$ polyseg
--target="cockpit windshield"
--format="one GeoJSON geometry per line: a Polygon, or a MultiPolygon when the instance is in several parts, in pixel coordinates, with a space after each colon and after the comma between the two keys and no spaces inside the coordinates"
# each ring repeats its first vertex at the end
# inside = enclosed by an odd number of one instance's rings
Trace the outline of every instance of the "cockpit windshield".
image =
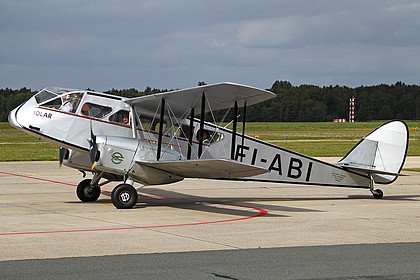
{"type": "Polygon", "coordinates": [[[71,90],[52,88],[54,89],[48,88],[43,90],[36,95],[35,98],[38,102],[44,99],[45,101],[39,106],[50,108],[52,108],[68,112],[75,113],[80,104],[81,100],[83,96],[84,92],[72,91],[71,90]]]}
{"type": "MultiPolygon", "coordinates": [[[[49,108],[66,112],[97,118],[104,118],[109,116],[113,111],[112,105],[108,101],[104,101],[106,105],[97,104],[95,100],[105,98],[100,94],[96,94],[82,90],[66,89],[60,88],[50,87],[40,91],[35,95],[35,99],[41,108],[49,108]]],[[[129,111],[125,110],[109,119],[114,122],[120,122],[128,125],[129,117],[128,119],[129,111]]]]}
{"type": "Polygon", "coordinates": [[[55,97],[57,95],[47,90],[41,90],[35,97],[35,99],[38,104],[42,103],[55,97]]]}
{"type": "Polygon", "coordinates": [[[40,104],[53,98],[58,96],[59,95],[69,92],[73,91],[75,90],[69,89],[60,88],[54,87],[49,87],[42,90],[35,95],[35,99],[38,104],[40,104]]]}
{"type": "Polygon", "coordinates": [[[64,94],[46,102],[40,105],[40,106],[44,107],[57,109],[60,110],[67,112],[75,113],[78,107],[83,96],[83,92],[71,92],[73,93],[64,94]]]}

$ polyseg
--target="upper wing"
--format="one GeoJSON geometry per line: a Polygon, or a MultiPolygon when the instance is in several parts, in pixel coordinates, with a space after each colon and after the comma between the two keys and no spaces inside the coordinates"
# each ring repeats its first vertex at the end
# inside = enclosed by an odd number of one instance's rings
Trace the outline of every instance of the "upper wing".
{"type": "Polygon", "coordinates": [[[180,117],[192,108],[199,110],[201,105],[201,97],[204,92],[207,103],[205,110],[206,112],[229,108],[233,107],[235,101],[237,101],[239,108],[243,106],[246,101],[247,106],[259,103],[277,96],[273,93],[265,90],[247,86],[231,83],[219,83],[217,84],[205,85],[192,88],[144,96],[125,100],[126,103],[134,106],[152,111],[156,111],[162,99],[170,106],[171,110],[176,117],[180,117]]]}
{"type": "Polygon", "coordinates": [[[219,179],[232,179],[236,178],[249,177],[269,172],[267,169],[242,163],[236,161],[224,159],[208,159],[204,160],[173,161],[142,162],[137,162],[138,164],[175,174],[175,175],[186,178],[196,178],[219,179]]]}

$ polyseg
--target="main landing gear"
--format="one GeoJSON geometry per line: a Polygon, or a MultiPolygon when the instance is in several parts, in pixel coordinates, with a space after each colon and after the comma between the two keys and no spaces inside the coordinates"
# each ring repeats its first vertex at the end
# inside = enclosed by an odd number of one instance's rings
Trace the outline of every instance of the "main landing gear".
{"type": "MultiPolygon", "coordinates": [[[[119,209],[130,209],[134,207],[137,203],[138,199],[138,194],[136,189],[132,185],[127,183],[123,183],[116,186],[113,190],[111,194],[111,199],[114,206],[119,209]]],[[[92,179],[85,179],[80,182],[77,187],[76,190],[77,197],[83,202],[92,202],[96,201],[99,197],[101,193],[101,187],[111,181],[108,180],[100,184],[99,185],[99,181],[102,177],[104,173],[96,173],[92,179]]],[[[130,179],[126,182],[132,182],[130,179]]]]}
{"type": "Polygon", "coordinates": [[[374,181],[371,175],[369,175],[370,179],[370,185],[369,183],[370,189],[370,190],[372,194],[375,199],[379,199],[383,198],[383,194],[384,195],[382,190],[380,189],[375,189],[374,186],[374,181]]]}
{"type": "Polygon", "coordinates": [[[80,182],[77,187],[76,190],[77,197],[83,202],[93,202],[97,200],[99,198],[101,191],[100,187],[97,185],[91,185],[92,180],[90,179],[85,179],[80,182]]]}
{"type": "Polygon", "coordinates": [[[137,203],[138,199],[138,195],[137,191],[132,185],[123,183],[115,187],[112,192],[111,196],[112,202],[115,207],[119,209],[130,209],[134,207],[137,203]]]}

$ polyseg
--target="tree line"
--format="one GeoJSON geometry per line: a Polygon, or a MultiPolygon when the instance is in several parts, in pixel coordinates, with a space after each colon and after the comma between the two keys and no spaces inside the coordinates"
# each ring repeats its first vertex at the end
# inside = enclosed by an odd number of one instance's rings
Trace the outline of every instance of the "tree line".
{"type": "MultiPolygon", "coordinates": [[[[384,120],[391,119],[420,120],[420,85],[408,85],[402,82],[398,82],[390,85],[384,84],[351,88],[344,86],[334,86],[322,87],[314,85],[307,85],[293,86],[289,81],[275,81],[269,90],[276,94],[276,98],[264,102],[247,108],[247,120],[257,122],[308,122],[331,121],[335,118],[348,118],[350,96],[355,96],[355,109],[356,121],[384,120]]],[[[7,121],[8,113],[37,92],[27,88],[16,89],[0,89],[0,121],[7,121]]],[[[148,87],[142,91],[133,88],[120,90],[112,89],[106,92],[112,94],[131,98],[151,94],[169,91],[148,87]]],[[[200,85],[205,84],[200,81],[200,85]]]]}
{"type": "Polygon", "coordinates": [[[319,121],[331,121],[335,118],[344,118],[348,120],[349,110],[349,102],[351,97],[355,96],[355,117],[356,121],[385,120],[392,119],[415,120],[420,120],[420,85],[407,85],[403,82],[399,82],[389,85],[383,84],[371,86],[362,86],[354,88],[350,88],[345,86],[335,86],[321,87],[314,85],[308,85],[292,86],[291,82],[283,81],[276,81],[272,86],[270,90],[276,94],[276,98],[248,108],[250,112],[247,116],[248,121],[260,121],[289,122],[300,121],[304,122],[319,121]]]}

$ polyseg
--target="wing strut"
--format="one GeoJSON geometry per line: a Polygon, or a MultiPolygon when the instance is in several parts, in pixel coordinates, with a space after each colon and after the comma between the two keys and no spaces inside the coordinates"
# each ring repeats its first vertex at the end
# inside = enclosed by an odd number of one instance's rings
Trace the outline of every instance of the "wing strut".
{"type": "Polygon", "coordinates": [[[198,158],[201,158],[202,153],[203,139],[204,124],[205,114],[205,110],[206,98],[204,92],[202,94],[201,106],[201,110],[199,135],[199,141],[198,154],[198,158]]]}
{"type": "Polygon", "coordinates": [[[238,109],[238,105],[237,101],[235,101],[234,108],[233,125],[232,137],[231,148],[231,159],[234,160],[235,156],[236,137],[237,131],[237,121],[238,109]]]}
{"type": "Polygon", "coordinates": [[[191,159],[191,154],[193,141],[194,127],[194,107],[192,107],[190,113],[190,127],[189,127],[188,148],[187,158],[188,160],[191,159]]]}
{"type": "Polygon", "coordinates": [[[132,134],[132,138],[137,138],[137,134],[135,124],[136,117],[135,114],[135,110],[134,110],[132,105],[130,105],[130,110],[131,124],[132,134]]]}
{"type": "Polygon", "coordinates": [[[161,106],[160,119],[159,132],[158,139],[157,156],[157,160],[158,162],[160,158],[162,142],[163,130],[165,107],[165,100],[163,97],[161,100],[161,106]]]}
{"type": "MultiPolygon", "coordinates": [[[[241,145],[241,154],[243,155],[244,145],[245,128],[246,120],[246,108],[247,104],[245,101],[243,109],[242,130],[242,134],[241,145]]],[[[241,161],[240,159],[241,163],[243,160],[243,156],[242,157],[241,155],[241,161]]]]}

